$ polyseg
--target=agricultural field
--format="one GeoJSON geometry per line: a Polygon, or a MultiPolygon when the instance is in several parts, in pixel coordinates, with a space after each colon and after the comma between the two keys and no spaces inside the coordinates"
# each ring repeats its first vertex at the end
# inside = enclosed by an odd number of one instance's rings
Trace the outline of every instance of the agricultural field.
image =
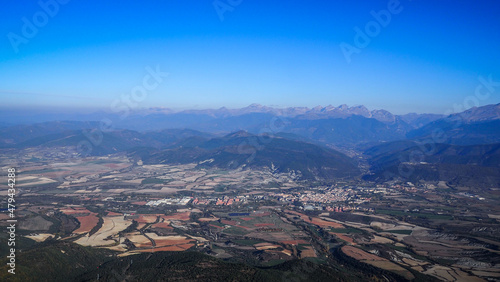
{"type": "Polygon", "coordinates": [[[342,251],[347,255],[355,259],[368,264],[390,271],[394,272],[401,275],[409,280],[416,278],[409,271],[396,264],[393,263],[386,259],[370,253],[368,253],[362,250],[352,246],[343,246],[342,251]]]}
{"type": "MultiPolygon", "coordinates": [[[[500,212],[496,206],[479,206],[469,198],[456,196],[447,199],[469,204],[471,211],[434,204],[422,205],[422,199],[446,199],[433,191],[410,197],[400,191],[372,194],[375,188],[359,188],[354,184],[344,188],[321,186],[305,183],[299,184],[289,177],[262,170],[228,170],[197,168],[195,164],[167,165],[141,165],[124,156],[79,158],[78,163],[55,161],[51,165],[30,163],[20,170],[26,184],[46,178],[53,182],[20,187],[22,202],[18,209],[21,237],[32,242],[68,242],[112,251],[122,258],[144,253],[195,251],[218,258],[268,267],[299,259],[321,263],[342,263],[347,265],[353,261],[372,266],[410,279],[422,275],[444,280],[486,278],[496,279],[500,277],[499,228],[500,212]],[[314,198],[327,203],[313,203],[314,198]],[[307,204],[299,201],[307,198],[307,204]]],[[[8,217],[2,216],[0,222],[3,226],[8,217]]]]}
{"type": "Polygon", "coordinates": [[[90,235],[83,236],[75,242],[84,246],[95,246],[99,247],[112,245],[116,243],[116,235],[121,231],[122,231],[132,224],[132,221],[125,220],[123,216],[107,216],[103,218],[103,223],[101,228],[94,234],[89,236],[90,235]]]}

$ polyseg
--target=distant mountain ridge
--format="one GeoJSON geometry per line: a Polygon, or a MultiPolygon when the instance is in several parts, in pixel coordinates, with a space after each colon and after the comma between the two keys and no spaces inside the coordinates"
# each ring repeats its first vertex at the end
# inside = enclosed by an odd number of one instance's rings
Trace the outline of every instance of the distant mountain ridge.
{"type": "Polygon", "coordinates": [[[91,155],[104,155],[122,152],[141,159],[146,163],[197,163],[201,166],[226,168],[245,167],[274,167],[280,172],[299,171],[305,179],[324,179],[341,178],[360,175],[358,164],[365,170],[364,161],[370,166],[371,179],[387,179],[387,175],[399,175],[401,165],[411,166],[415,171],[411,175],[412,181],[427,180],[440,180],[469,185],[500,186],[500,148],[500,104],[472,108],[462,112],[443,117],[432,114],[395,116],[385,111],[369,111],[363,106],[350,107],[343,105],[338,107],[290,108],[280,110],[255,104],[246,108],[235,110],[226,109],[174,112],[161,110],[136,112],[123,119],[114,120],[111,130],[101,131],[101,121],[56,121],[22,125],[0,127],[0,149],[75,147],[83,141],[92,141],[91,155]],[[421,161],[411,161],[409,156],[432,145],[436,150],[428,155],[421,161]],[[354,157],[360,162],[355,161],[347,156],[354,157]],[[273,141],[264,144],[262,140],[273,141]]]}
{"type": "Polygon", "coordinates": [[[456,113],[449,116],[448,118],[454,120],[459,119],[463,121],[464,123],[479,122],[498,120],[500,119],[500,103],[498,104],[493,104],[480,107],[473,107],[460,113],[456,113]]]}
{"type": "Polygon", "coordinates": [[[480,107],[475,107],[460,113],[453,114],[441,119],[436,120],[416,129],[412,130],[407,133],[407,138],[412,139],[437,139],[433,142],[463,145],[485,144],[500,143],[500,103],[493,105],[488,105],[480,107]]]}
{"type": "Polygon", "coordinates": [[[150,108],[142,111],[143,113],[150,114],[156,114],[160,113],[169,115],[172,114],[188,114],[207,115],[216,118],[234,116],[238,116],[253,113],[265,113],[279,116],[306,119],[342,118],[345,118],[357,115],[367,118],[373,118],[379,121],[389,123],[395,122],[397,117],[401,117],[405,120],[411,122],[419,117],[423,117],[430,121],[444,117],[444,115],[434,114],[420,114],[412,113],[404,115],[394,115],[388,111],[381,109],[369,111],[364,105],[350,106],[343,104],[337,107],[331,105],[325,106],[317,106],[312,108],[304,107],[296,107],[278,108],[265,106],[258,104],[251,104],[249,106],[237,109],[229,109],[225,107],[213,109],[187,110],[176,112],[171,109],[165,108],[150,108]]]}
{"type": "Polygon", "coordinates": [[[355,161],[343,154],[334,150],[308,143],[278,137],[254,135],[244,131],[240,131],[221,137],[206,139],[198,138],[194,139],[190,138],[189,142],[182,141],[172,145],[170,149],[153,151],[142,149],[130,149],[130,155],[142,160],[146,164],[157,164],[168,163],[172,164],[187,163],[197,163],[201,167],[238,168],[238,167],[265,168],[272,169],[282,173],[292,172],[302,179],[328,179],[359,176],[360,172],[355,161]]]}
{"type": "Polygon", "coordinates": [[[93,144],[92,155],[103,155],[115,153],[139,146],[146,146],[154,148],[161,148],[190,137],[209,138],[214,136],[210,134],[188,129],[170,129],[152,132],[144,133],[131,130],[116,130],[103,132],[96,129],[97,123],[85,123],[75,122],[72,127],[71,122],[55,123],[50,122],[37,125],[22,127],[18,130],[11,127],[0,130],[0,148],[15,148],[20,149],[39,146],[44,147],[64,147],[71,146],[75,147],[82,141],[87,141],[93,144]],[[44,130],[48,125],[52,129],[44,130]]]}
{"type": "Polygon", "coordinates": [[[371,167],[372,175],[366,176],[367,179],[376,180],[388,180],[396,178],[404,178],[415,183],[421,180],[432,181],[445,181],[453,184],[474,187],[500,187],[500,143],[495,144],[462,146],[446,144],[435,144],[424,146],[414,141],[397,141],[383,144],[370,148],[365,152],[371,167]]]}
{"type": "MultiPolygon", "coordinates": [[[[445,117],[433,114],[419,114],[395,115],[383,110],[370,111],[364,106],[350,107],[346,105],[309,108],[301,107],[279,109],[253,104],[242,109],[190,110],[179,112],[157,108],[133,112],[122,118],[117,114],[108,116],[114,129],[123,129],[143,132],[186,128],[218,135],[244,130],[253,134],[270,133],[274,135],[293,134],[295,139],[306,139],[303,141],[327,145],[349,147],[353,148],[358,145],[410,139],[429,139],[436,130],[445,132],[446,139],[435,142],[465,145],[483,144],[500,142],[500,134],[497,129],[500,125],[500,114],[499,105],[491,105],[470,109],[462,113],[445,117]]],[[[0,144],[10,144],[53,133],[60,133],[62,129],[67,130],[89,128],[99,129],[101,123],[80,121],[70,122],[55,121],[29,125],[23,125],[0,128],[0,144]]]]}

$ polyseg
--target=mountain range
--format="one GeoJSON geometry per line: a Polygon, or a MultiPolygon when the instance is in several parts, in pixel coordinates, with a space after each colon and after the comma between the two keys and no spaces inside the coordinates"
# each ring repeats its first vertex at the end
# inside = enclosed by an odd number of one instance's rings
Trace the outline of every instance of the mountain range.
{"type": "Polygon", "coordinates": [[[238,168],[238,167],[267,168],[274,172],[291,173],[302,179],[329,179],[358,176],[360,172],[355,161],[338,151],[308,143],[277,137],[253,135],[243,131],[239,131],[219,138],[204,139],[195,137],[187,139],[181,143],[174,144],[170,148],[156,152],[149,151],[145,154],[141,154],[145,150],[134,151],[133,155],[139,156],[145,164],[156,164],[169,163],[173,164],[184,163],[197,163],[201,167],[238,168]]]}
{"type": "MultiPolygon", "coordinates": [[[[278,108],[265,106],[258,104],[251,104],[249,106],[237,109],[231,109],[224,107],[217,109],[196,109],[177,111],[169,108],[157,107],[153,107],[144,109],[130,110],[126,115],[133,118],[139,117],[172,116],[204,116],[215,119],[239,116],[250,114],[265,114],[290,118],[307,119],[344,118],[354,116],[361,116],[367,118],[372,118],[382,122],[391,123],[398,118],[417,128],[421,125],[438,119],[444,117],[444,115],[434,114],[423,114],[411,113],[403,115],[395,115],[383,109],[375,110],[369,110],[364,105],[350,106],[343,104],[336,107],[331,105],[325,106],[317,106],[312,108],[304,107],[296,107],[278,108]]],[[[20,110],[12,111],[7,110],[0,114],[0,127],[17,124],[30,124],[34,120],[39,122],[69,120],[79,121],[100,120],[104,118],[117,119],[123,120],[123,117],[119,118],[124,112],[115,113],[111,111],[101,111],[90,113],[83,113],[67,112],[61,113],[24,111],[20,110]]]]}
{"type": "Polygon", "coordinates": [[[371,169],[371,174],[364,177],[368,180],[383,181],[398,179],[405,179],[414,183],[421,181],[444,181],[450,185],[480,188],[496,188],[500,186],[500,143],[492,144],[463,146],[438,143],[425,145],[412,141],[403,141],[401,142],[393,142],[373,147],[364,152],[368,159],[371,169]]]}
{"type": "MultiPolygon", "coordinates": [[[[219,109],[193,110],[186,110],[179,113],[205,115],[215,117],[221,117],[236,116],[254,113],[264,113],[286,117],[297,117],[303,119],[343,118],[357,115],[369,118],[373,118],[382,122],[386,122],[390,123],[395,121],[397,117],[399,117],[410,123],[420,118],[423,122],[435,120],[444,116],[437,114],[421,114],[411,113],[404,115],[395,115],[383,109],[371,111],[362,105],[348,107],[345,103],[337,107],[330,105],[325,107],[317,106],[312,108],[304,107],[299,107],[277,108],[265,106],[258,104],[252,104],[246,107],[238,109],[230,109],[223,107],[219,109]]],[[[177,112],[167,108],[151,108],[142,112],[152,114],[154,113],[173,114],[177,112]]]]}
{"type": "Polygon", "coordinates": [[[299,172],[304,179],[329,179],[360,175],[358,160],[365,160],[370,165],[368,177],[372,179],[405,178],[399,171],[402,164],[411,165],[416,172],[412,174],[413,180],[443,180],[464,183],[457,171],[467,171],[466,175],[487,179],[490,185],[500,185],[500,180],[493,176],[497,173],[499,161],[498,145],[500,141],[500,104],[472,108],[460,113],[443,116],[431,114],[417,114],[395,115],[383,110],[370,111],[363,106],[349,107],[345,105],[309,108],[303,107],[279,109],[254,104],[242,109],[192,110],[177,112],[168,109],[154,108],[132,113],[123,119],[114,114],[106,116],[112,126],[104,130],[99,119],[76,120],[68,121],[63,120],[8,126],[10,120],[4,120],[0,130],[0,148],[55,147],[77,145],[81,140],[98,141],[90,154],[101,155],[124,152],[147,163],[179,163],[196,162],[201,166],[230,167],[260,167],[273,168],[280,172],[299,172]],[[425,157],[420,161],[409,160],[416,152],[425,157]],[[428,152],[428,147],[435,148],[428,152]]]}

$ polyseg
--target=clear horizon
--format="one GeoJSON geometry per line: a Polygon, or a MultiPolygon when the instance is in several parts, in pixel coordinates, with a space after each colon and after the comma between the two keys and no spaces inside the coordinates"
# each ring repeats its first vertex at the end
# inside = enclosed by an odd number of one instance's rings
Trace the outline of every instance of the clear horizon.
{"type": "MultiPolygon", "coordinates": [[[[500,5],[499,1],[456,2],[448,0],[437,2],[400,0],[326,3],[322,1],[298,1],[283,3],[256,1],[233,1],[234,5],[223,9],[212,2],[201,3],[194,1],[157,1],[113,3],[43,0],[39,3],[27,1],[4,4],[0,12],[5,24],[0,27],[0,68],[2,109],[108,109],[115,100],[123,100],[132,95],[140,96],[135,103],[139,108],[160,107],[179,109],[195,109],[242,108],[254,103],[280,108],[293,107],[314,107],[318,105],[363,105],[370,109],[384,109],[394,114],[417,113],[443,114],[475,93],[482,76],[498,83],[500,77],[500,33],[496,31],[500,23],[500,5]],[[140,92],[140,87],[147,88],[147,93],[140,92]]],[[[476,101],[478,106],[500,103],[500,94],[476,101]]]]}
{"type": "MultiPolygon", "coordinates": [[[[104,114],[113,115],[118,113],[107,107],[47,107],[34,107],[18,106],[8,107],[0,106],[0,121],[5,120],[8,115],[15,114],[24,115],[55,114],[73,114],[77,115],[84,114],[104,114]]],[[[300,108],[305,106],[300,106],[280,107],[276,105],[264,105],[257,103],[252,104],[241,107],[228,107],[224,106],[215,108],[190,107],[192,108],[171,108],[158,106],[156,107],[149,107],[130,109],[130,114],[145,112],[155,109],[158,110],[168,110],[172,113],[178,113],[186,111],[202,111],[206,110],[213,111],[219,110],[223,108],[230,110],[238,110],[255,105],[277,109],[296,108],[300,108]]],[[[385,110],[394,115],[421,114],[430,114],[443,115],[445,116],[451,113],[455,114],[463,111],[456,111],[451,107],[446,110],[448,111],[440,112],[394,112],[381,108],[371,108],[364,105],[354,105],[340,104],[336,105],[330,104],[332,105],[316,105],[315,107],[320,107],[324,108],[330,106],[338,107],[342,105],[347,105],[348,107],[365,106],[369,111],[380,110],[385,110]]],[[[500,103],[492,104],[482,105],[479,107],[490,105],[495,105],[500,103]]],[[[304,107],[312,110],[314,107],[304,107]]],[[[465,110],[472,108],[472,107],[464,109],[465,110]]]]}

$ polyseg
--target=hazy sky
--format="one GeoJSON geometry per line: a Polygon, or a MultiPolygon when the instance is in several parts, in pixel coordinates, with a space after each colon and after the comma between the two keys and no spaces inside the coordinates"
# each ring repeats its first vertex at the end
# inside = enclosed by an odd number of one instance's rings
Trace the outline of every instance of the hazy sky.
{"type": "MultiPolygon", "coordinates": [[[[500,82],[500,1],[398,1],[360,1],[344,0],[332,1],[290,0],[286,1],[224,0],[91,1],[65,0],[60,2],[41,0],[41,3],[52,3],[44,8],[35,1],[1,1],[0,6],[0,93],[3,107],[41,107],[49,106],[110,108],[114,101],[131,97],[133,91],[139,91],[146,79],[149,90],[141,99],[131,101],[142,107],[159,106],[177,108],[195,108],[242,107],[255,103],[271,106],[364,105],[371,109],[386,109],[394,113],[421,112],[443,113],[474,93],[480,75],[500,82]],[[147,67],[170,73],[158,85],[148,77],[147,67]],[[341,47],[348,44],[355,48],[348,61],[341,47]],[[382,10],[381,23],[374,24],[374,13],[382,10]],[[357,27],[365,34],[355,40],[357,27]]],[[[500,103],[500,86],[496,92],[480,104],[500,103]]]]}

